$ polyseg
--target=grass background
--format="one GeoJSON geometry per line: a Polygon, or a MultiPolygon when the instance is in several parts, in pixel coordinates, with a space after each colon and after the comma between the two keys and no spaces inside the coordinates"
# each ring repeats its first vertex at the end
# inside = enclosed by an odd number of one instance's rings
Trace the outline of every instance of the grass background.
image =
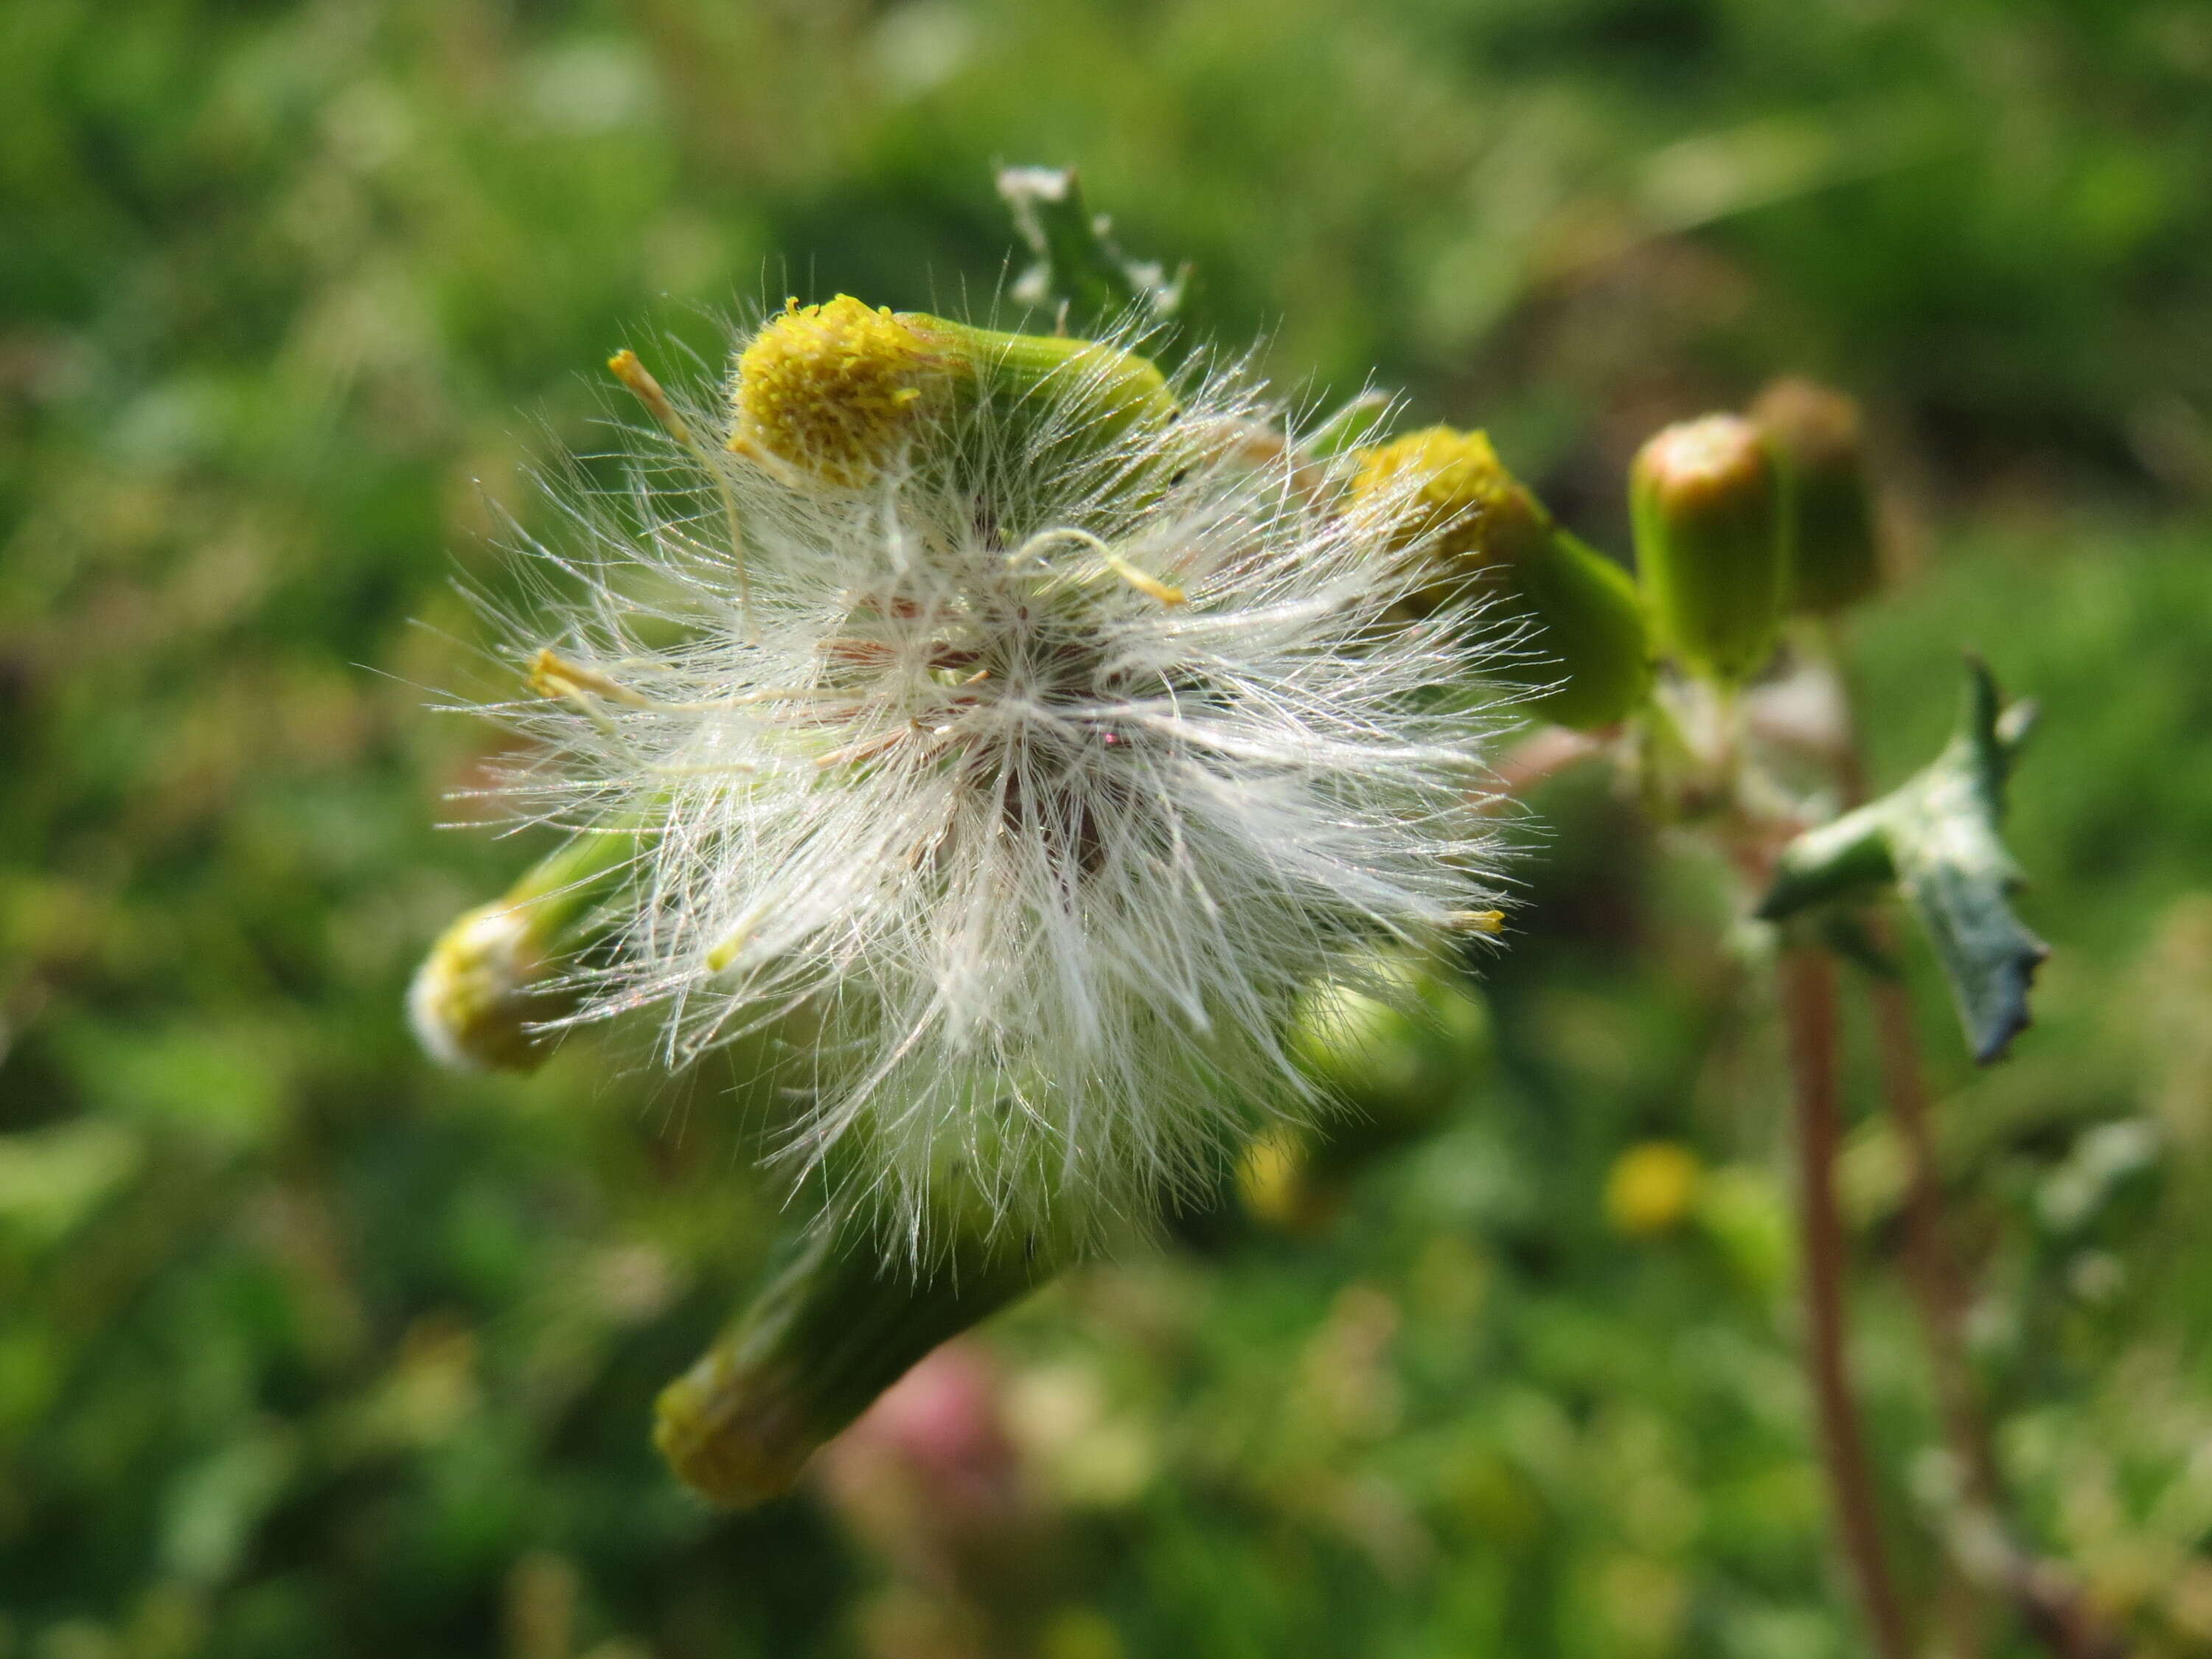
{"type": "MultiPolygon", "coordinates": [[[[1818,1659],[1860,1650],[1832,1567],[1793,1346],[1778,1059],[1709,870],[1648,835],[1587,775],[1548,790],[1520,941],[1486,982],[1495,1037],[1442,1133],[1372,1170],[1317,1237],[1219,1225],[1189,1248],[1082,1273],[1006,1317],[961,1362],[1019,1496],[969,1514],[923,1459],[863,1444],[798,1497],[752,1516],[714,1516],[675,1487],[645,1444],[650,1401],[753,1282],[775,1224],[709,1085],[655,1082],[618,1045],[576,1043],[529,1081],[434,1073],[398,1018],[407,973],[446,919],[501,888],[532,849],[442,823],[492,739],[424,696],[494,683],[453,577],[501,586],[501,514],[542,526],[531,465],[604,442],[600,362],[625,342],[716,356],[733,310],[848,289],[893,306],[983,304],[1012,268],[992,165],[1073,162],[1135,252],[1196,264],[1206,322],[1316,395],[1380,377],[1424,416],[1483,424],[1578,531],[1622,547],[1621,466],[1644,433],[1797,369],[1837,380],[1869,403],[1901,576],[1854,631],[1880,777],[1901,777],[1941,740],[1964,642],[2047,711],[2014,798],[2030,921],[2058,947],[2015,1060],[1971,1075],[1936,986],[1917,984],[1939,1067],[1946,1165],[1980,1286],[1972,1330],[2026,1516],[2156,1655],[2212,1651],[2212,12],[2185,0],[13,0],[0,11],[0,1655],[50,1659],[1040,1654],[1818,1659]],[[1691,1214],[1649,1237],[1609,1223],[1603,1193],[1623,1149],[1656,1138],[1690,1148],[1708,1172],[1691,1214]]],[[[1897,1151],[1878,1119],[1856,1114],[1846,1166],[1862,1261],[1860,1364],[1915,1601],[1954,1600],[1930,1568],[1931,1419],[1896,1275],[1897,1151]]],[[[1984,1612],[1985,1652],[2028,1651],[2001,1612],[1984,1612]]]]}

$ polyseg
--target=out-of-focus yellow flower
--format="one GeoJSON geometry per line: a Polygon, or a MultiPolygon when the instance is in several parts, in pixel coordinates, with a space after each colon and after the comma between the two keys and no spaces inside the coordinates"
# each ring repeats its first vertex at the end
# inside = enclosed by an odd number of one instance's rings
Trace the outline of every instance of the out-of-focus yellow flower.
{"type": "Polygon", "coordinates": [[[1284,1128],[1261,1134],[1247,1147],[1237,1168],[1237,1193],[1247,1212],[1267,1225],[1293,1234],[1308,1235],[1322,1231],[1340,1210],[1344,1194],[1340,1185],[1319,1177],[1313,1165],[1312,1146],[1304,1134],[1284,1128]]]}
{"type": "Polygon", "coordinates": [[[1038,1650],[1044,1659],[1121,1659],[1127,1650],[1112,1625],[1102,1613],[1086,1607],[1069,1607],[1054,1613],[1039,1636],[1038,1650]]]}
{"type": "Polygon", "coordinates": [[[1656,1237],[1677,1226],[1688,1216],[1696,1200],[1703,1173],[1697,1154],[1675,1141],[1649,1141],[1627,1148],[1615,1161],[1607,1180],[1604,1199],[1607,1218],[1617,1231],[1633,1237],[1656,1237]]]}

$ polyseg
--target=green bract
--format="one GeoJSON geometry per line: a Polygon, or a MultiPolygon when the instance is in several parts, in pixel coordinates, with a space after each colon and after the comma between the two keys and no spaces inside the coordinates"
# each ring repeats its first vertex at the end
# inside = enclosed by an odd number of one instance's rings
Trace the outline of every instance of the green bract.
{"type": "Polygon", "coordinates": [[[822,1229],[802,1238],[781,1273],[766,1285],[729,1332],[658,1397],[653,1441],[681,1480],[713,1502],[733,1507],[757,1504],[790,1491],[809,1458],[933,1347],[1013,1300],[1063,1264],[1036,1260],[1012,1240],[989,1244],[967,1240],[941,1272],[924,1280],[883,1257],[872,1245],[822,1229]]]}
{"type": "Polygon", "coordinates": [[[1589,731],[1613,724],[1628,716],[1644,702],[1650,684],[1650,645],[1645,612],[1633,581],[1620,565],[1564,531],[1556,532],[1541,556],[1525,562],[1513,572],[1512,590],[1540,626],[1532,643],[1564,669],[1528,705],[1534,712],[1561,725],[1589,731]]]}

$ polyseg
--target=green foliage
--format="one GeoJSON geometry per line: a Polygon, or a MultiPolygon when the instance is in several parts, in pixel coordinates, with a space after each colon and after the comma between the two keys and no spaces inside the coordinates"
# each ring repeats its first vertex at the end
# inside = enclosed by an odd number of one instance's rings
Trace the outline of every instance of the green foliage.
{"type": "Polygon", "coordinates": [[[1953,991],[1972,1053],[1984,1064],[1996,1059],[2029,1021],[2028,986],[2050,950],[2020,922],[2009,902],[2025,877],[1999,837],[2007,781],[2015,750],[2034,711],[2031,703],[2004,709],[1987,665],[1971,659],[1960,724],[1938,758],[1892,793],[1795,839],[1782,853],[1758,915],[1781,921],[1814,905],[1893,882],[1926,933],[1953,991]]]}
{"type": "MultiPolygon", "coordinates": [[[[653,1401],[763,1273],[777,1214],[744,1175],[742,1065],[657,1083],[626,1033],[569,1042],[535,1079],[451,1077],[421,1059],[400,1015],[410,969],[443,926],[551,849],[466,829],[495,737],[424,709],[433,693],[521,695],[450,580],[520,600],[501,538],[550,526],[526,474],[623,418],[596,366],[632,338],[666,372],[722,349],[716,312],[852,290],[903,307],[982,312],[1016,264],[988,171],[1009,155],[1076,162],[1129,246],[1201,267],[1208,327],[1342,393],[1376,365],[1426,418],[1487,422],[1578,533],[1620,545],[1617,478],[1644,432],[1800,368],[1865,393],[1872,451],[1906,454],[1921,568],[1865,616],[1856,641],[1880,781],[1902,780],[1936,749],[1962,638],[2048,711],[2007,833],[2036,884],[2022,908],[2057,947],[2017,1064],[1942,1072],[1945,1164],[1988,1291],[1977,1352],[2032,1521],[2170,1651],[2207,1639],[2197,1450],[2212,1428],[2211,1233],[2195,1194],[2212,1152],[2212,788],[2205,410],[2212,403],[2212,38],[2197,6],[1444,0],[776,5],[11,0],[0,16],[0,1651],[57,1659],[302,1655],[628,1659],[879,1651],[924,1568],[824,1481],[754,1518],[720,1518],[681,1492],[647,1443],[653,1401]]],[[[1196,1218],[1193,1249],[1074,1275],[1005,1318],[988,1338],[1012,1437],[1050,1511],[1031,1648],[1048,1654],[1667,1656],[1803,1659],[1852,1650],[1821,1559],[1821,1504],[1780,1297],[1790,1269],[1774,1167],[1778,1062],[1749,1033],[1710,881],[1645,839],[1589,774],[1543,794],[1512,948],[1486,969],[1494,1069],[1462,1079],[1450,1127],[1365,1175],[1332,1233],[1290,1243],[1196,1218]],[[1601,1205],[1622,1149],[1656,1139],[1691,1148],[1705,1171],[1679,1224],[1626,1238],[1601,1205]]],[[[1930,1432],[1903,1312],[1875,1293],[1862,1355],[1887,1467],[1930,1432]]],[[[1869,1119],[1846,1158],[1863,1255],[1894,1252],[1896,1147],[1869,1119]]]]}
{"type": "Polygon", "coordinates": [[[1187,270],[1170,283],[1157,264],[1129,259],[1111,239],[1109,220],[1091,211],[1073,170],[1030,167],[1003,168],[996,178],[999,192],[1012,213],[1017,231],[1037,261],[1016,283],[1016,295],[1054,309],[1079,330],[1100,328],[1126,319],[1149,325],[1170,320],[1180,309],[1188,274],[1187,270]]]}

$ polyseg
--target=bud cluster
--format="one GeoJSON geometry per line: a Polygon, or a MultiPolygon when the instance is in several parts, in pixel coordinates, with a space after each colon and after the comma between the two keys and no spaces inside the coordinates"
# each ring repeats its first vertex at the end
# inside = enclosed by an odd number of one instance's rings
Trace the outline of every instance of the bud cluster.
{"type": "Polygon", "coordinates": [[[1858,409],[1848,397],[1808,380],[1778,380],[1758,398],[1748,417],[1720,413],[1668,427],[1645,442],[1632,466],[1631,501],[1639,568],[1662,646],[1689,672],[1724,686],[1738,686],[1765,667],[1790,613],[1831,617],[1872,596],[1880,586],[1879,553],[1872,498],[1861,454],[1858,409]]]}

